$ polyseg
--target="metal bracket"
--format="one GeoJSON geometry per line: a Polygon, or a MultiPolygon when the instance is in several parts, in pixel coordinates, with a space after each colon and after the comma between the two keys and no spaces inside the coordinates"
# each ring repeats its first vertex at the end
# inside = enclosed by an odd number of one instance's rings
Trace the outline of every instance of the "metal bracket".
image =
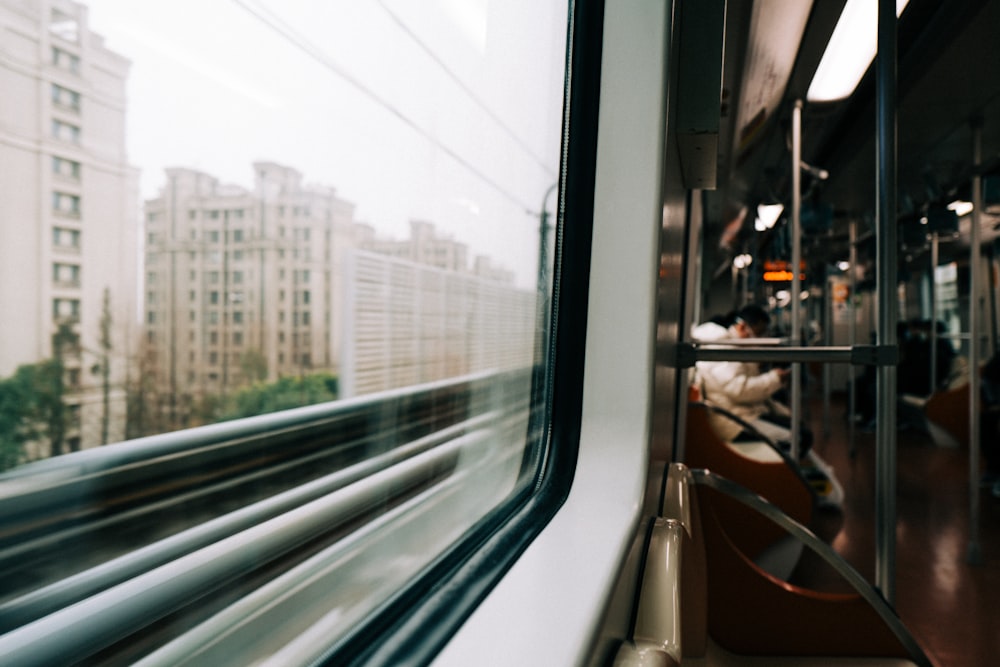
{"type": "Polygon", "coordinates": [[[895,345],[853,345],[851,349],[851,364],[857,365],[893,366],[898,365],[899,355],[898,347],[895,345]]]}
{"type": "Polygon", "coordinates": [[[686,342],[681,342],[674,345],[672,350],[667,350],[667,359],[668,365],[678,369],[690,368],[695,366],[697,359],[696,348],[692,343],[686,342]]]}

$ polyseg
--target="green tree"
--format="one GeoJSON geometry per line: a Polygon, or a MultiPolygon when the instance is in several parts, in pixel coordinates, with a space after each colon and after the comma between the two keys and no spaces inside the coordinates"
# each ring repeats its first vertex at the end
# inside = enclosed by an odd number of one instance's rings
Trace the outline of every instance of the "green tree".
{"type": "Polygon", "coordinates": [[[240,355],[239,364],[244,380],[248,382],[263,382],[267,377],[267,359],[261,351],[256,349],[250,349],[240,355]]]}
{"type": "Polygon", "coordinates": [[[64,386],[64,367],[61,359],[57,358],[38,363],[19,366],[11,378],[0,380],[0,469],[7,469],[22,463],[25,457],[24,447],[28,442],[47,438],[51,444],[53,456],[61,453],[66,429],[66,410],[63,402],[64,386]]]}
{"type": "Polygon", "coordinates": [[[228,397],[219,420],[227,420],[268,413],[337,399],[337,379],[329,374],[313,374],[300,377],[284,377],[273,383],[258,383],[240,390],[228,397]]]}
{"type": "Polygon", "coordinates": [[[101,445],[107,444],[109,436],[110,406],[110,355],[112,348],[111,332],[112,320],[110,305],[110,292],[106,286],[103,293],[103,305],[100,323],[100,335],[99,339],[101,350],[101,355],[98,370],[101,377],[102,389],[101,445]]]}

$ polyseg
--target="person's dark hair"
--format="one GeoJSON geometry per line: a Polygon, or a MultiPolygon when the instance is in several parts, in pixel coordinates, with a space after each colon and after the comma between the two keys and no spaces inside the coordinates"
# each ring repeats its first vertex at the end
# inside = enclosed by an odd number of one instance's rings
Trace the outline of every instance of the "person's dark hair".
{"type": "Polygon", "coordinates": [[[759,326],[765,327],[770,325],[771,319],[767,311],[762,307],[756,304],[747,304],[738,311],[736,317],[744,322],[751,327],[756,328],[759,326]]]}
{"type": "Polygon", "coordinates": [[[709,321],[727,328],[733,325],[737,318],[737,311],[731,311],[727,313],[715,315],[709,319],[709,321]]]}

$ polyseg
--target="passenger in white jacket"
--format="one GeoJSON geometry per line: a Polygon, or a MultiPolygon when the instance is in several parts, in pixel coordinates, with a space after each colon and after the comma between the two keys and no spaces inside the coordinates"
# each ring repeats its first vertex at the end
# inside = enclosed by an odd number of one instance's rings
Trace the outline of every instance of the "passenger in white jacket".
{"type": "MultiPolygon", "coordinates": [[[[788,408],[772,399],[772,395],[787,384],[789,369],[773,369],[761,374],[758,363],[738,361],[711,362],[699,361],[696,365],[696,382],[707,400],[727,410],[748,422],[769,438],[786,443],[790,441],[788,408]]],[[[723,344],[730,340],[764,336],[770,323],[770,317],[764,308],[751,304],[738,311],[732,324],[728,326],[710,321],[695,327],[692,332],[695,342],[723,344]]],[[[719,414],[709,413],[713,426],[722,438],[730,441],[738,437],[743,430],[740,424],[719,414]]]]}
{"type": "MultiPolygon", "coordinates": [[[[741,418],[776,443],[791,443],[790,412],[787,407],[773,399],[772,395],[785,385],[790,371],[786,369],[774,369],[762,374],[757,363],[730,361],[726,362],[697,362],[695,383],[700,387],[704,398],[741,418]]],[[[845,492],[836,477],[833,468],[811,449],[812,435],[809,429],[800,429],[800,457],[798,463],[800,471],[815,491],[821,506],[841,508],[845,492]]],[[[723,344],[731,340],[763,336],[770,323],[770,317],[763,308],[749,304],[736,313],[734,320],[723,324],[707,322],[694,328],[692,335],[697,342],[723,344]]],[[[721,437],[730,441],[739,439],[744,429],[739,423],[720,414],[709,412],[710,421],[721,437]]]]}

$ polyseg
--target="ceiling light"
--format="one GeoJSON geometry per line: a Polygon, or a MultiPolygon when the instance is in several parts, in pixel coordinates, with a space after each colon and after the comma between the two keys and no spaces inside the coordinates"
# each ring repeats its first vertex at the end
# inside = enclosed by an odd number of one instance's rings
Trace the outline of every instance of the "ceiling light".
{"type": "MultiPolygon", "coordinates": [[[[815,102],[827,102],[846,98],[853,92],[875,57],[877,49],[877,3],[873,0],[848,0],[844,8],[807,92],[807,100],[815,102]]],[[[900,15],[909,0],[896,0],[896,16],[900,15]]]]}
{"type": "Polygon", "coordinates": [[[772,228],[776,223],[783,211],[783,204],[760,204],[757,209],[757,219],[755,222],[755,230],[762,231],[772,228]]]}
{"type": "Polygon", "coordinates": [[[847,261],[840,261],[837,265],[838,269],[843,272],[846,272],[850,267],[850,263],[847,261]]]}
{"type": "Polygon", "coordinates": [[[947,207],[950,210],[954,211],[957,216],[961,217],[968,214],[973,210],[974,206],[972,202],[957,200],[950,203],[947,207]]]}

